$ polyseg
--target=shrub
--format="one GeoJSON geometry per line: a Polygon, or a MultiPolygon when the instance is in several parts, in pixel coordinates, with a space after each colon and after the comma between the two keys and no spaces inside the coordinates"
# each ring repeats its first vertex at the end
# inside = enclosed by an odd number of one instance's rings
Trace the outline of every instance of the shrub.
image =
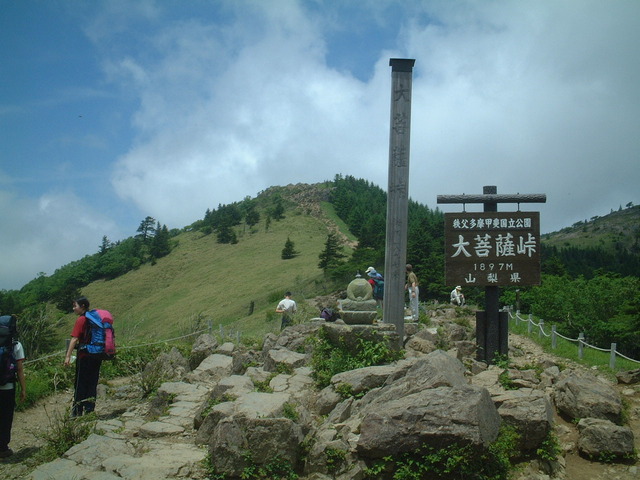
{"type": "Polygon", "coordinates": [[[96,417],[94,413],[75,418],[71,418],[69,409],[62,413],[57,413],[49,418],[49,428],[43,433],[37,434],[45,440],[45,444],[40,450],[37,455],[37,463],[43,463],[50,462],[60,457],[70,448],[75,445],[84,441],[94,430],[96,421],[96,417]]]}
{"type": "Polygon", "coordinates": [[[399,480],[419,480],[428,478],[433,480],[461,478],[479,480],[507,480],[511,466],[511,459],[517,455],[518,434],[512,426],[503,426],[496,441],[485,451],[481,453],[477,452],[469,445],[451,445],[438,448],[424,445],[413,451],[393,457],[389,456],[376,463],[365,471],[365,478],[373,480],[392,478],[399,480]]]}
{"type": "Polygon", "coordinates": [[[377,341],[359,338],[355,348],[348,347],[342,338],[337,346],[330,343],[324,330],[320,330],[318,334],[308,340],[314,345],[311,364],[312,368],[312,375],[318,387],[323,388],[329,385],[332,377],[337,373],[370,366],[386,364],[402,358],[403,351],[394,351],[384,339],[377,341]]]}

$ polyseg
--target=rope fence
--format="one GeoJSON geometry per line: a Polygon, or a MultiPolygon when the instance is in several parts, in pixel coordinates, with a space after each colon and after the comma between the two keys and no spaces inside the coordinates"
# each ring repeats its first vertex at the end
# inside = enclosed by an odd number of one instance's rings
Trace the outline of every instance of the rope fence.
{"type": "MultiPolygon", "coordinates": [[[[197,335],[204,333],[213,333],[213,326],[210,321],[208,327],[204,329],[184,335],[167,339],[150,342],[141,344],[121,346],[117,345],[117,350],[120,351],[130,349],[139,348],[163,344],[185,339],[197,335]]],[[[35,363],[47,359],[65,354],[67,350],[66,347],[64,350],[60,350],[32,360],[27,360],[23,363],[26,365],[35,363]]],[[[240,332],[235,330],[235,334],[232,332],[227,333],[227,337],[235,337],[236,342],[240,343],[240,332]]],[[[224,328],[221,323],[219,326],[219,334],[222,339],[226,338],[224,328]]],[[[68,349],[69,340],[66,340],[68,349]]]]}
{"type": "Polygon", "coordinates": [[[507,308],[510,320],[514,318],[516,326],[521,322],[527,324],[527,331],[529,335],[534,334],[534,328],[537,329],[539,339],[545,337],[551,339],[551,349],[557,349],[557,338],[559,337],[567,341],[577,344],[579,359],[583,359],[584,353],[584,349],[588,348],[599,351],[609,353],[609,368],[615,370],[616,359],[618,356],[632,362],[640,364],[640,361],[628,357],[617,351],[617,343],[611,343],[611,348],[607,349],[601,348],[590,344],[585,341],[584,333],[579,333],[577,338],[570,338],[559,333],[556,329],[556,325],[552,325],[550,333],[545,332],[544,328],[545,324],[543,319],[539,319],[537,324],[533,319],[533,315],[529,313],[528,318],[523,318],[520,314],[519,309],[514,316],[511,308],[507,308]]]}

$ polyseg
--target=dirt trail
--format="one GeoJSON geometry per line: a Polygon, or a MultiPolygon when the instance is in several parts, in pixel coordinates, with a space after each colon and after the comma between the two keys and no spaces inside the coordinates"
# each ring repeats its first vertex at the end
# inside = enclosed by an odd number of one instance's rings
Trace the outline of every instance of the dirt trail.
{"type": "MultiPolygon", "coordinates": [[[[555,418],[559,440],[565,451],[565,460],[566,464],[564,478],[568,480],[640,480],[640,469],[637,465],[623,464],[607,464],[590,461],[580,456],[577,452],[577,443],[578,439],[576,426],[556,415],[555,418]]],[[[520,349],[524,354],[520,357],[512,355],[510,360],[516,365],[534,364],[546,359],[565,365],[571,368],[582,369],[587,368],[576,363],[546,353],[536,342],[525,336],[509,334],[509,344],[511,348],[520,349]]],[[[615,385],[628,407],[629,419],[629,426],[634,433],[636,451],[640,452],[640,385],[615,385]]]]}
{"type": "MultiPolygon", "coordinates": [[[[53,424],[64,415],[68,415],[73,395],[72,390],[67,390],[53,395],[40,401],[33,407],[25,411],[15,413],[10,446],[15,454],[11,457],[0,461],[0,477],[4,480],[21,480],[33,469],[33,457],[45,443],[44,435],[48,432],[53,424]]],[[[99,387],[99,395],[96,404],[96,414],[99,419],[109,418],[127,408],[126,402],[115,398],[111,395],[102,394],[106,389],[99,387]]],[[[131,383],[131,378],[121,378],[108,382],[108,389],[131,383]]]]}

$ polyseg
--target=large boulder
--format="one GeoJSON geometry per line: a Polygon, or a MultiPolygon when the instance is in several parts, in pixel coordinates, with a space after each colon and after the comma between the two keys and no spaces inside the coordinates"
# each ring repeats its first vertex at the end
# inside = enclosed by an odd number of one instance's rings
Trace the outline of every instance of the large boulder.
{"type": "Polygon", "coordinates": [[[439,448],[454,444],[471,445],[479,449],[485,448],[497,438],[500,424],[500,417],[486,389],[467,385],[457,385],[453,387],[446,386],[427,389],[383,403],[370,404],[367,408],[360,426],[360,436],[357,446],[358,454],[366,458],[378,458],[413,451],[424,445],[439,448]]]}
{"type": "Polygon", "coordinates": [[[241,416],[249,418],[258,418],[277,417],[282,416],[285,406],[290,400],[290,396],[285,393],[278,393],[250,392],[239,397],[235,400],[216,404],[212,406],[203,405],[203,409],[200,414],[200,424],[194,424],[198,429],[198,433],[196,437],[196,442],[203,444],[211,444],[212,435],[219,422],[224,419],[235,416],[241,416]]]}
{"type": "Polygon", "coordinates": [[[189,359],[189,365],[191,370],[195,369],[204,359],[213,354],[218,346],[217,340],[211,334],[203,334],[198,336],[193,345],[192,348],[189,359]]]}
{"type": "Polygon", "coordinates": [[[520,435],[520,442],[519,449],[526,451],[537,449],[547,437],[553,428],[553,410],[550,401],[544,393],[537,391],[531,391],[521,392],[516,390],[507,392],[499,399],[501,403],[498,408],[498,413],[504,422],[513,426],[520,435]]]}
{"type": "Polygon", "coordinates": [[[242,375],[232,375],[222,379],[212,388],[210,399],[213,400],[231,400],[254,391],[255,389],[253,382],[249,377],[242,375]]]}
{"type": "Polygon", "coordinates": [[[618,383],[627,384],[633,384],[640,383],[640,369],[633,369],[635,370],[630,370],[616,373],[618,383]]]}
{"type": "Polygon", "coordinates": [[[339,390],[341,386],[346,385],[352,395],[357,395],[383,385],[389,376],[396,372],[396,367],[391,365],[384,365],[380,366],[374,366],[361,368],[344,372],[334,375],[331,379],[331,383],[336,390],[339,390]]]}
{"type": "Polygon", "coordinates": [[[578,444],[578,449],[581,454],[591,459],[608,460],[614,459],[629,458],[633,455],[634,449],[634,436],[632,430],[628,427],[616,425],[609,421],[600,419],[588,418],[582,418],[578,424],[579,437],[578,444]]]}
{"type": "Polygon", "coordinates": [[[269,338],[263,342],[263,354],[274,348],[285,348],[292,351],[300,353],[311,353],[311,347],[308,341],[309,336],[315,334],[321,327],[325,320],[320,321],[322,322],[317,322],[298,324],[288,327],[279,334],[281,335],[270,337],[274,334],[268,334],[269,338]]]}
{"type": "Polygon", "coordinates": [[[398,362],[398,368],[400,372],[406,371],[405,375],[392,374],[388,377],[383,388],[379,391],[364,396],[362,400],[363,406],[369,403],[385,404],[387,402],[428,389],[446,386],[460,386],[468,384],[464,374],[465,369],[460,361],[440,350],[438,350],[420,358],[405,362],[398,362]]]}
{"type": "Polygon", "coordinates": [[[305,438],[301,427],[288,418],[252,418],[236,415],[221,420],[216,427],[209,444],[211,462],[217,473],[236,478],[241,477],[246,468],[269,465],[276,457],[279,462],[287,462],[294,467],[298,464],[300,457],[300,445],[305,438]]]}
{"type": "Polygon", "coordinates": [[[164,381],[182,380],[190,369],[188,362],[178,349],[174,347],[168,353],[162,353],[157,357],[146,365],[142,374],[144,380],[150,384],[156,383],[160,384],[164,381]]]}
{"type": "Polygon", "coordinates": [[[559,411],[572,419],[591,418],[597,418],[607,420],[617,424],[621,424],[622,412],[622,402],[620,396],[613,387],[599,380],[594,376],[586,374],[580,375],[570,373],[558,381],[554,386],[554,397],[556,406],[559,411]]]}
{"type": "Polygon", "coordinates": [[[322,334],[327,340],[332,345],[354,351],[360,347],[361,340],[378,342],[385,341],[390,348],[399,348],[399,337],[395,330],[395,326],[391,324],[363,325],[349,325],[337,323],[327,323],[322,325],[322,334]]]}
{"type": "Polygon", "coordinates": [[[201,382],[207,384],[211,384],[216,383],[223,378],[232,374],[233,368],[233,360],[230,356],[219,354],[212,354],[203,360],[196,369],[191,372],[186,378],[193,383],[201,382]]]}
{"type": "Polygon", "coordinates": [[[264,364],[263,366],[264,370],[271,372],[282,371],[291,371],[306,364],[309,360],[309,356],[305,354],[295,352],[285,348],[281,348],[277,349],[272,349],[267,352],[264,357],[264,364]]]}

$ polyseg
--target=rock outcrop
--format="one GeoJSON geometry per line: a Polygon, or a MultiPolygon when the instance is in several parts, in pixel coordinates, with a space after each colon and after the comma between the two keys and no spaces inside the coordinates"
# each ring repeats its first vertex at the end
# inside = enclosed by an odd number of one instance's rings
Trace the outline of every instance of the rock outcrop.
{"type": "MultiPolygon", "coordinates": [[[[589,458],[628,459],[634,452],[633,431],[622,424],[622,403],[617,391],[593,375],[567,370],[561,372],[558,365],[546,364],[544,370],[525,368],[501,368],[476,362],[472,357],[473,331],[455,323],[450,311],[433,320],[438,328],[407,324],[408,337],[404,339],[404,358],[393,363],[351,370],[334,375],[326,388],[317,390],[310,365],[312,351],[307,337],[321,333],[323,338],[354,349],[361,338],[375,338],[397,345],[397,336],[390,325],[354,326],[320,321],[289,327],[278,336],[268,334],[260,351],[249,351],[237,345],[224,349],[206,335],[196,341],[191,358],[180,360],[174,352],[158,361],[180,373],[158,389],[167,401],[166,410],[155,419],[144,419],[139,406],[133,406],[119,418],[99,422],[100,432],[66,452],[63,459],[38,467],[29,478],[36,480],[56,477],[63,470],[80,479],[206,478],[202,460],[208,456],[212,469],[229,479],[240,478],[253,469],[269,469],[275,458],[306,479],[361,480],[376,461],[391,456],[400,456],[424,447],[439,449],[460,444],[479,454],[486,453],[499,434],[501,425],[511,425],[519,435],[518,447],[524,458],[533,458],[556,428],[555,414],[577,422],[578,452],[589,458]],[[447,351],[435,348],[447,344],[447,351]]],[[[526,478],[564,478],[562,458],[544,472],[526,478]]],[[[153,370],[164,371],[161,365],[153,370]]]]}

